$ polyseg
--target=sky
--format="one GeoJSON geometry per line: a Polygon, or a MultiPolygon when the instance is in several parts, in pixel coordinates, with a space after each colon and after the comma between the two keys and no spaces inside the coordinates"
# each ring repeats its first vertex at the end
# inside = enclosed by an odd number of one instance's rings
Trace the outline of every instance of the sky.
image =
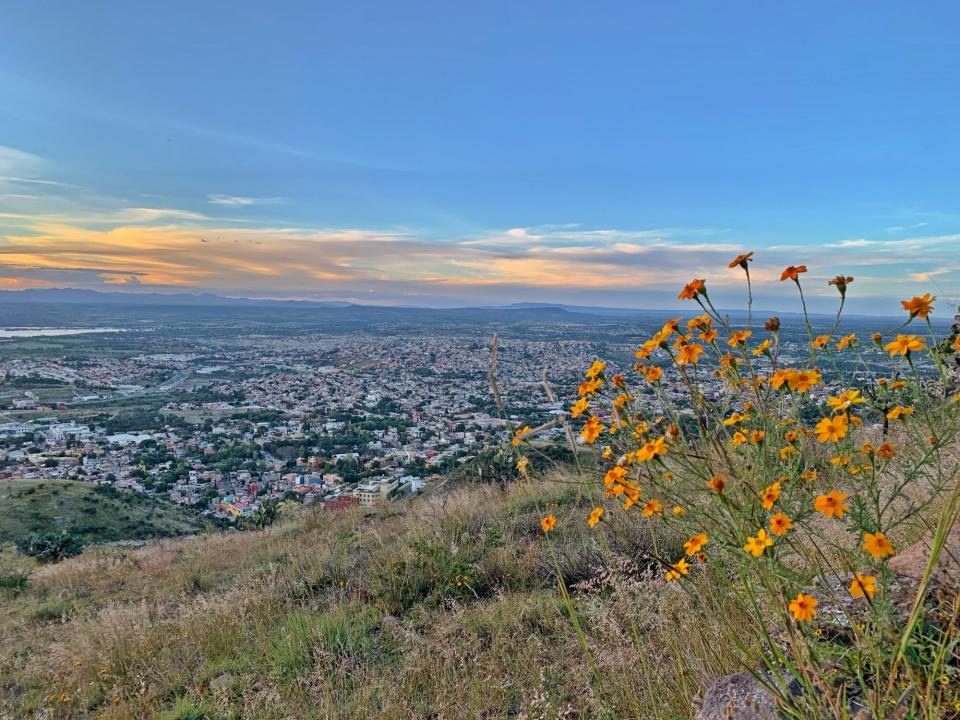
{"type": "Polygon", "coordinates": [[[168,2],[6,2],[0,27],[0,289],[70,287],[137,292],[207,292],[246,297],[306,298],[430,306],[481,305],[534,301],[626,307],[673,307],[683,283],[703,277],[717,305],[743,306],[744,272],[726,265],[738,253],[752,251],[755,307],[798,310],[797,289],[778,280],[784,265],[804,263],[810,270],[802,279],[814,310],[831,311],[839,296],[826,280],[840,273],[853,277],[848,306],[857,313],[895,313],[901,298],[932,291],[948,317],[960,293],[960,6],[953,2],[602,2],[383,2],[311,0],[168,2]]]}

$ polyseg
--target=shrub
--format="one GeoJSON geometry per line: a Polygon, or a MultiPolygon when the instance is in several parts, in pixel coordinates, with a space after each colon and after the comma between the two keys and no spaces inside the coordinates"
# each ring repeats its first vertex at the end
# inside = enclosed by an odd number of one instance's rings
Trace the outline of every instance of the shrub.
{"type": "Polygon", "coordinates": [[[33,557],[42,562],[55,562],[78,555],[83,549],[83,543],[79,538],[67,532],[40,531],[24,538],[17,542],[17,548],[22,554],[33,557]]]}

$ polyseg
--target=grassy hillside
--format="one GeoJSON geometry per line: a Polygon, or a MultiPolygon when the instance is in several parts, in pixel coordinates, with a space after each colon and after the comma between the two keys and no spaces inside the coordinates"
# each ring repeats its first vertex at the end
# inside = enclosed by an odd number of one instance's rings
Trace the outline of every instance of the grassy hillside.
{"type": "Polygon", "coordinates": [[[14,542],[40,530],[65,530],[77,536],[85,543],[175,536],[197,532],[202,526],[196,514],[167,501],[140,494],[117,491],[110,487],[68,481],[0,480],[0,544],[14,542]]]}
{"type": "Polygon", "coordinates": [[[574,485],[557,482],[506,488],[471,487],[395,505],[377,514],[307,514],[264,532],[222,534],[132,548],[96,548],[63,563],[36,569],[22,591],[10,590],[0,608],[0,656],[1,718],[299,718],[688,717],[691,697],[734,664],[723,652],[723,634],[711,624],[674,621],[695,616],[687,593],[635,559],[653,543],[673,552],[680,543],[648,523],[616,522],[591,531],[583,521],[591,506],[574,485]],[[557,515],[559,527],[547,538],[538,525],[545,510],[557,515]],[[572,606],[567,606],[556,582],[560,575],[571,589],[572,606]],[[586,636],[588,653],[578,636],[578,626],[586,636]]]}

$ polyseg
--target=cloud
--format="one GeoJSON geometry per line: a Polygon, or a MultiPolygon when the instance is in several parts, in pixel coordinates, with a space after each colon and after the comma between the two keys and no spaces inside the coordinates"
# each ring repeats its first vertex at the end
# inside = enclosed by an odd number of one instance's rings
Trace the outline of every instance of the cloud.
{"type": "Polygon", "coordinates": [[[280,197],[251,197],[217,194],[207,194],[209,204],[233,207],[241,207],[263,205],[279,205],[286,204],[288,199],[280,197]]]}

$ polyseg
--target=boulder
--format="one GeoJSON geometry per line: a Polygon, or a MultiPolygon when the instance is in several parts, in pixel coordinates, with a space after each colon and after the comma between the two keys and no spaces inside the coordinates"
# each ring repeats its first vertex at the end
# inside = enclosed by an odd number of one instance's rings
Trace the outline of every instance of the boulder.
{"type": "Polygon", "coordinates": [[[718,678],[699,701],[693,703],[698,709],[695,720],[778,720],[776,703],[769,693],[748,673],[740,672],[718,678]]]}

